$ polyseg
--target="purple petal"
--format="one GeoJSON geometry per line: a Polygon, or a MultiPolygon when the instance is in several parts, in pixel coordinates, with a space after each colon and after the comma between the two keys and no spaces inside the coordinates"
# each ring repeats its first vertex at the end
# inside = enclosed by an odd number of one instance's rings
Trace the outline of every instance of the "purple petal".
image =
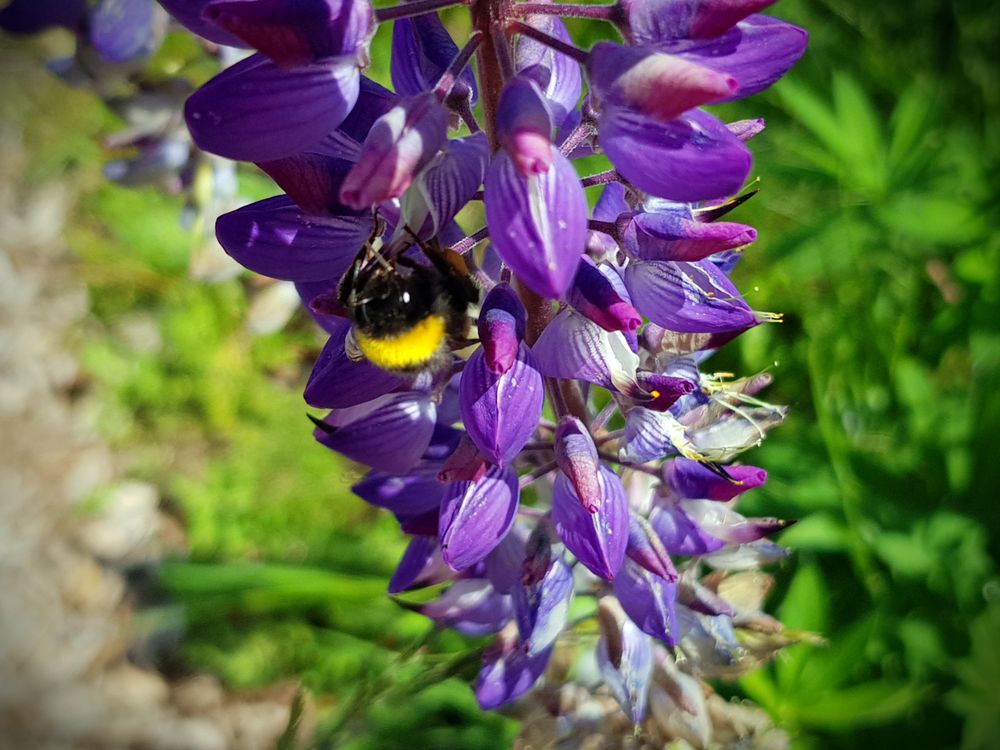
{"type": "Polygon", "coordinates": [[[511,469],[491,467],[485,476],[477,482],[464,481],[452,482],[447,488],[442,504],[439,538],[444,559],[453,570],[463,570],[482,560],[497,546],[513,525],[518,505],[519,491],[517,474],[511,469]]]}
{"type": "Polygon", "coordinates": [[[702,555],[720,550],[726,543],[701,529],[678,505],[660,505],[655,506],[649,517],[650,523],[660,538],[665,549],[671,554],[689,556],[702,555]]]}
{"type": "Polygon", "coordinates": [[[356,407],[332,411],[324,421],[327,426],[313,431],[318,442],[361,464],[387,472],[402,473],[410,469],[420,458],[429,445],[435,427],[435,405],[428,395],[419,392],[384,396],[356,407]]]}
{"type": "Polygon", "coordinates": [[[375,122],[364,142],[359,160],[347,176],[341,191],[342,202],[357,209],[363,209],[402,195],[418,172],[431,161],[446,141],[447,134],[448,112],[430,92],[402,100],[375,122]]]}
{"type": "Polygon", "coordinates": [[[459,579],[439,598],[420,607],[418,611],[442,625],[474,638],[499,632],[514,614],[510,596],[501,594],[494,590],[487,580],[479,579],[459,579]]]}
{"type": "MultiPolygon", "coordinates": [[[[355,105],[348,115],[336,129],[358,144],[362,143],[376,121],[396,105],[400,97],[366,76],[361,76],[358,97],[355,105]]],[[[333,157],[339,154],[323,151],[333,157]]]]}
{"type": "Polygon", "coordinates": [[[755,15],[748,18],[721,36],[712,39],[669,42],[656,46],[663,51],[730,75],[736,79],[739,87],[726,101],[744,98],[768,88],[785,74],[804,55],[809,37],[805,30],[770,16],[755,15]]]}
{"type": "Polygon", "coordinates": [[[720,501],[728,501],[749,490],[763,485],[767,479],[767,470],[753,466],[726,466],[726,471],[734,481],[728,481],[710,470],[698,461],[678,457],[664,467],[664,478],[677,495],[684,498],[699,498],[720,501]]]}
{"type": "Polygon", "coordinates": [[[315,145],[342,122],[357,101],[360,76],[356,61],[350,56],[294,68],[280,68],[259,53],[228,68],[204,85],[186,101],[185,118],[194,141],[202,150],[236,160],[266,161],[285,157],[315,145]]]}
{"type": "Polygon", "coordinates": [[[748,141],[760,133],[765,129],[765,120],[761,118],[741,120],[727,123],[727,127],[740,141],[744,142],[748,141]]]}
{"type": "Polygon", "coordinates": [[[732,76],[681,57],[665,54],[647,47],[626,46],[609,42],[596,42],[588,56],[587,67],[592,94],[598,98],[604,108],[623,107],[665,123],[695,107],[729,98],[737,91],[737,82],[732,76]]]}
{"type": "Polygon", "coordinates": [[[565,308],[550,322],[534,345],[533,350],[541,372],[546,376],[581,380],[625,393],[633,392],[637,388],[635,374],[639,359],[620,332],[608,332],[583,316],[565,308]]]}
{"type": "Polygon", "coordinates": [[[340,333],[332,335],[324,347],[311,372],[304,393],[305,403],[317,408],[336,409],[358,405],[398,389],[405,385],[407,381],[372,365],[366,361],[355,362],[348,357],[345,350],[345,342],[351,325],[345,321],[340,333]]]}
{"type": "Polygon", "coordinates": [[[758,324],[756,316],[726,276],[715,266],[709,262],[636,261],[629,264],[625,273],[625,282],[636,306],[653,322],[673,331],[693,333],[715,333],[745,330],[758,324]]]}
{"type": "Polygon", "coordinates": [[[642,324],[642,318],[638,312],[631,304],[627,290],[617,272],[607,264],[595,265],[589,257],[584,257],[579,265],[571,288],[567,296],[567,301],[578,311],[607,331],[635,331],[642,324]]]}
{"type": "Polygon", "coordinates": [[[486,710],[493,709],[513,701],[531,689],[544,672],[551,655],[551,649],[530,657],[524,650],[515,646],[506,648],[488,648],[484,654],[483,665],[476,682],[475,693],[480,707],[486,710]]]}
{"type": "MultiPolygon", "coordinates": [[[[604,187],[598,200],[593,209],[592,217],[597,220],[611,223],[615,223],[620,215],[631,210],[625,198],[625,188],[620,182],[611,182],[604,187]]],[[[598,257],[602,254],[610,258],[618,251],[619,247],[614,237],[603,232],[590,230],[587,245],[589,251],[598,257]]]]}
{"type": "Polygon", "coordinates": [[[559,154],[555,154],[552,167],[544,174],[525,178],[520,175],[506,152],[498,152],[494,157],[485,181],[485,206],[487,222],[491,229],[491,238],[500,255],[521,281],[538,294],[553,298],[561,297],[569,288],[584,249],[587,230],[587,203],[580,181],[571,163],[559,154]]]}
{"type": "Polygon", "coordinates": [[[201,37],[217,44],[240,48],[250,46],[238,37],[220,28],[216,25],[203,17],[203,13],[210,0],[158,0],[161,6],[177,21],[192,32],[201,37]]]}
{"type": "Polygon", "coordinates": [[[645,408],[636,405],[625,414],[625,427],[624,444],[620,452],[623,459],[634,462],[643,463],[659,459],[676,451],[673,441],[675,437],[683,434],[683,427],[672,414],[645,408]]]}
{"type": "Polygon", "coordinates": [[[756,240],[756,231],[751,227],[735,223],[725,222],[706,223],[694,219],[689,206],[685,204],[676,204],[673,210],[634,214],[624,221],[621,233],[622,247],[629,256],[636,259],[649,260],[697,261],[721,251],[746,245],[756,240]]]}
{"type": "Polygon", "coordinates": [[[450,139],[439,153],[417,176],[411,188],[403,195],[403,215],[405,224],[417,230],[420,237],[429,238],[439,234],[442,230],[473,197],[484,179],[489,158],[489,144],[483,132],[462,138],[450,139]]]}
{"type": "Polygon", "coordinates": [[[390,474],[379,471],[371,471],[359,482],[351,488],[358,497],[372,505],[390,510],[399,517],[411,517],[420,515],[438,507],[444,495],[445,487],[431,472],[415,471],[405,475],[390,474]]]}
{"type": "Polygon", "coordinates": [[[522,342],[513,366],[505,372],[497,374],[490,371],[486,363],[483,348],[478,349],[467,362],[463,370],[460,387],[460,399],[462,419],[468,433],[479,449],[491,462],[501,465],[509,464],[534,433],[540,419],[544,400],[544,382],[528,346],[522,342]]]}
{"type": "Polygon", "coordinates": [[[648,396],[641,399],[642,406],[657,411],[665,411],[682,397],[691,393],[696,390],[696,384],[687,379],[643,371],[637,371],[637,381],[639,386],[648,396]]]}
{"type": "Polygon", "coordinates": [[[448,580],[452,573],[446,566],[441,558],[436,538],[427,536],[416,536],[411,540],[388,585],[388,593],[395,594],[436,584],[448,580]]]}
{"type": "Polygon", "coordinates": [[[90,42],[105,60],[114,63],[119,63],[150,54],[159,46],[165,26],[165,18],[152,0],[101,0],[90,19],[90,42]]]}
{"type": "Polygon", "coordinates": [[[241,265],[265,276],[299,282],[310,282],[340,279],[350,266],[358,251],[371,233],[372,221],[370,214],[346,214],[338,216],[319,216],[306,214],[286,196],[278,196],[248,205],[219,217],[216,223],[216,235],[223,248],[241,265]]]}
{"type": "Polygon", "coordinates": [[[725,504],[708,500],[682,500],[679,504],[686,515],[704,531],[725,542],[743,544],[761,539],[788,527],[790,522],[774,518],[748,518],[731,509],[725,504]]]}
{"type": "Polygon", "coordinates": [[[735,571],[742,570],[752,570],[784,560],[790,555],[790,550],[767,540],[763,539],[747,544],[731,545],[702,558],[704,562],[714,569],[735,571]]]}
{"type": "Polygon", "coordinates": [[[202,16],[217,26],[240,38],[280,65],[287,66],[303,65],[320,60],[347,55],[355,55],[360,47],[366,43],[374,31],[373,12],[369,0],[253,0],[212,0],[205,8],[202,16]]]}
{"type": "Polygon", "coordinates": [[[679,637],[676,610],[676,584],[668,581],[647,571],[630,561],[626,561],[614,583],[615,594],[628,616],[641,631],[671,646],[676,645],[679,637]]]}
{"type": "Polygon", "coordinates": [[[552,516],[559,537],[580,562],[596,575],[607,580],[612,580],[621,567],[625,554],[628,538],[628,508],[624,489],[618,476],[602,465],[599,477],[602,489],[601,509],[594,514],[585,510],[569,479],[561,473],[556,478],[553,491],[552,516]]]}
{"type": "MultiPolygon", "coordinates": [[[[582,75],[579,63],[572,58],[526,36],[518,36],[514,54],[515,67],[518,73],[534,80],[542,90],[552,110],[554,125],[559,128],[578,104],[582,90],[582,75]]],[[[566,43],[574,44],[562,20],[553,15],[533,15],[524,19],[527,24],[566,43]]]]}
{"type": "Polygon", "coordinates": [[[718,36],[746,17],[773,4],[776,0],[625,0],[622,4],[630,40],[636,44],[654,44],[671,40],[709,38],[718,36]]]}
{"type": "Polygon", "coordinates": [[[657,122],[639,113],[619,107],[613,107],[605,110],[600,119],[600,143],[608,157],[623,176],[641,190],[656,196],[687,202],[715,199],[731,195],[739,191],[749,173],[751,162],[750,152],[720,121],[704,112],[693,110],[678,118],[666,123],[657,122]]]}
{"type": "Polygon", "coordinates": [[[589,432],[580,420],[572,417],[562,417],[557,427],[553,441],[554,452],[558,466],[562,472],[570,481],[578,498],[587,512],[592,513],[599,511],[602,498],[602,488],[599,478],[600,465],[596,447],[589,432]]]}
{"type": "MultiPolygon", "coordinates": [[[[414,96],[435,86],[459,51],[457,46],[437,15],[432,13],[394,21],[392,37],[391,75],[393,86],[397,93],[404,96],[414,96]]],[[[448,98],[476,102],[476,89],[475,78],[471,68],[467,67],[459,76],[448,98]]]]}
{"type": "Polygon", "coordinates": [[[351,326],[344,316],[346,311],[327,309],[327,302],[336,299],[339,279],[325,279],[320,281],[306,282],[295,282],[296,289],[304,306],[309,314],[321,328],[332,335],[342,335],[351,326]]]}
{"type": "Polygon", "coordinates": [[[509,533],[505,536],[498,546],[491,551],[485,560],[486,574],[495,589],[502,593],[510,593],[516,585],[520,583],[522,567],[526,557],[526,544],[529,532],[523,525],[516,523],[509,533]]]}
{"type": "Polygon", "coordinates": [[[513,590],[513,602],[522,643],[526,646],[528,656],[534,656],[549,649],[553,645],[566,623],[573,596],[573,575],[569,567],[560,559],[555,559],[541,582],[528,586],[516,585],[513,590]]]}
{"type": "Polygon", "coordinates": [[[653,649],[649,636],[639,630],[631,620],[625,619],[621,624],[620,632],[612,637],[620,642],[620,649],[614,654],[615,658],[609,653],[609,638],[602,634],[597,646],[597,661],[603,680],[622,708],[636,726],[640,724],[645,716],[650,680],[653,670],[653,649]]]}
{"type": "Polygon", "coordinates": [[[333,158],[324,154],[306,151],[281,159],[258,163],[259,167],[299,206],[307,213],[319,215],[354,213],[339,202],[339,193],[343,182],[353,163],[343,158],[333,158]]]}
{"type": "Polygon", "coordinates": [[[648,571],[668,581],[676,581],[678,576],[672,560],[652,527],[645,519],[633,515],[630,519],[628,544],[626,554],[634,562],[648,571]]]}

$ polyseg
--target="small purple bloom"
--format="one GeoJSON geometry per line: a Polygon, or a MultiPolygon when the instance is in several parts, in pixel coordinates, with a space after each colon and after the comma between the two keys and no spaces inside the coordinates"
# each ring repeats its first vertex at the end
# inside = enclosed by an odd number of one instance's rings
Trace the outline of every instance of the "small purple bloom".
{"type": "Polygon", "coordinates": [[[644,632],[669,645],[676,645],[679,637],[676,610],[676,584],[650,572],[627,560],[613,583],[615,594],[630,619],[644,632]]]}
{"type": "Polygon", "coordinates": [[[569,551],[573,553],[581,563],[599,577],[608,580],[614,579],[623,562],[628,540],[628,509],[624,490],[619,477],[604,466],[600,468],[601,501],[599,510],[592,512],[585,509],[570,480],[566,475],[561,474],[556,478],[553,490],[552,513],[557,533],[569,551]]]}
{"type": "Polygon", "coordinates": [[[544,672],[551,655],[552,648],[530,657],[524,648],[519,646],[513,633],[509,636],[502,632],[495,642],[484,652],[483,665],[476,682],[475,693],[480,706],[485,709],[492,709],[513,701],[531,689],[544,672]]]}
{"type": "Polygon", "coordinates": [[[527,178],[547,172],[552,164],[554,155],[551,137],[553,127],[549,109],[537,84],[525,75],[519,75],[511,79],[505,86],[498,104],[497,136],[500,143],[510,157],[521,176],[527,178]]]}
{"type": "Polygon", "coordinates": [[[634,725],[641,723],[645,715],[650,681],[653,673],[653,650],[650,637],[644,633],[628,618],[607,622],[611,618],[598,616],[601,627],[601,636],[598,642],[596,655],[602,678],[634,725]]]}
{"type": "Polygon", "coordinates": [[[528,585],[520,583],[513,587],[512,596],[521,642],[526,647],[528,657],[535,656],[549,649],[565,626],[573,595],[573,573],[561,559],[555,559],[541,581],[528,585]]]}
{"type": "Polygon", "coordinates": [[[603,490],[600,480],[600,464],[596,447],[590,434],[579,419],[567,416],[560,420],[554,438],[554,451],[557,463],[561,471],[569,480],[577,497],[586,511],[590,513],[598,512],[601,506],[603,490]]]}
{"type": "Polygon", "coordinates": [[[469,636],[485,636],[500,631],[513,615],[513,609],[510,596],[496,592],[487,580],[475,578],[459,579],[440,597],[418,608],[420,613],[447,627],[469,636]]]}
{"type": "Polygon", "coordinates": [[[456,481],[448,485],[442,500],[439,533],[443,559],[454,571],[463,570],[481,561],[497,546],[513,525],[518,507],[519,491],[517,475],[510,469],[491,467],[479,481],[456,481]]]}
{"type": "Polygon", "coordinates": [[[581,313],[607,331],[633,332],[641,325],[642,319],[638,311],[632,305],[626,288],[617,272],[606,264],[597,265],[585,256],[579,265],[571,288],[567,296],[567,300],[577,312],[581,313]]]}
{"type": "Polygon", "coordinates": [[[752,466],[728,466],[726,472],[731,479],[722,478],[699,462],[678,457],[664,466],[664,479],[679,496],[685,498],[699,498],[720,501],[728,501],[747,491],[763,485],[767,479],[767,471],[761,468],[752,466]]]}

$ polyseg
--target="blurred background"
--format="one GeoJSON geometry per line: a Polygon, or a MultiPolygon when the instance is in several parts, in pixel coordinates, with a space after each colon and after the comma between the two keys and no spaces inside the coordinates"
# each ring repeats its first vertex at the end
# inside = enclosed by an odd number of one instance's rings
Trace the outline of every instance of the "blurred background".
{"type": "MultiPolygon", "coordinates": [[[[383,591],[403,547],[394,522],[350,495],[358,470],[313,443],[300,390],[323,341],[286,288],[230,268],[198,218],[219,195],[226,167],[199,162],[184,195],[157,185],[116,185],[101,174],[131,113],[47,71],[45,61],[73,50],[67,33],[0,40],[0,577],[0,740],[12,747],[294,747],[396,748],[505,748],[518,735],[517,719],[479,712],[468,686],[481,644],[432,629],[428,621],[393,604],[383,591]]],[[[774,13],[811,31],[810,51],[785,80],[763,95],[721,109],[726,119],[765,116],[768,129],[752,143],[761,192],[732,217],[760,231],[734,278],[753,307],[785,313],[784,323],[751,330],[713,360],[719,370],[774,373],[770,401],[792,405],[792,417],[746,460],[767,468],[772,479],[743,503],[749,514],[801,519],[779,539],[797,551],[780,570],[770,605],[786,625],[821,632],[828,646],[797,645],[771,666],[718,690],[753,699],[790,733],[796,748],[1000,748],[1000,475],[1000,184],[1000,8],[991,0],[781,0],[774,13]]],[[[218,67],[190,37],[173,33],[143,68],[150,81],[178,74],[198,84],[218,67]]],[[[275,193],[265,177],[243,169],[226,198],[237,205],[275,193]]],[[[372,76],[387,82],[387,29],[374,43],[372,76]]],[[[570,26],[579,44],[593,40],[593,27],[570,26]]]]}

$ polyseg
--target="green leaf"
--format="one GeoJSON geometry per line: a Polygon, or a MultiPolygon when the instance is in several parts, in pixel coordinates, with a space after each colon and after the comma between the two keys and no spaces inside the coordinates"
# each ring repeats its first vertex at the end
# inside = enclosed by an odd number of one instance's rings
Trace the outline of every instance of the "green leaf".
{"type": "Polygon", "coordinates": [[[897,720],[917,707],[927,692],[917,685],[894,681],[881,681],[868,683],[831,693],[824,697],[814,699],[797,707],[797,718],[803,726],[833,731],[847,731],[866,726],[885,725],[897,720]]]}
{"type": "Polygon", "coordinates": [[[954,246],[968,244],[983,236],[987,230],[986,224],[973,205],[956,197],[902,193],[876,209],[876,215],[885,227],[896,233],[927,246],[939,245],[954,246]]]}

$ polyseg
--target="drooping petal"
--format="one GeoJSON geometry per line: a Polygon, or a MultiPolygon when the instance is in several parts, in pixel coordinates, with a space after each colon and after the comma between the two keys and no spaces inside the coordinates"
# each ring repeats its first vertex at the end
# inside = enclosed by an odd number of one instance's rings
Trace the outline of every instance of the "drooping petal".
{"type": "Polygon", "coordinates": [[[549,649],[565,626],[573,595],[573,575],[569,567],[560,559],[555,559],[540,582],[530,585],[516,584],[511,592],[522,644],[526,647],[528,656],[534,656],[549,649]]]}
{"type": "MultiPolygon", "coordinates": [[[[517,72],[533,79],[541,89],[550,105],[555,127],[562,127],[568,116],[576,107],[580,99],[582,88],[582,76],[579,63],[570,57],[526,36],[518,36],[514,52],[514,61],[517,72]]],[[[574,43],[563,22],[558,16],[545,14],[525,17],[524,22],[537,29],[566,43],[574,43]]]]}
{"type": "Polygon", "coordinates": [[[194,141],[202,150],[235,160],[266,161],[285,157],[315,145],[342,122],[357,101],[360,76],[356,61],[350,56],[293,68],[280,68],[261,54],[256,54],[226,69],[195,92],[185,103],[185,118],[194,141]]]}
{"type": "Polygon", "coordinates": [[[751,164],[750,152],[719,120],[701,111],[693,110],[667,123],[656,122],[640,113],[619,106],[605,110],[600,119],[600,143],[606,154],[623,176],[643,192],[673,200],[689,202],[721,198],[738,192],[748,175],[751,164]]]}
{"type": "Polygon", "coordinates": [[[404,193],[402,211],[403,223],[423,238],[428,239],[439,234],[442,230],[472,198],[483,181],[489,159],[489,145],[484,133],[478,133],[465,137],[448,140],[443,148],[425,168],[420,171],[410,188],[404,193]]]}
{"type": "Polygon", "coordinates": [[[709,262],[644,261],[630,263],[625,272],[625,282],[636,306],[653,322],[673,331],[693,333],[716,333],[745,330],[758,324],[757,318],[725,274],[709,262]]]}
{"type": "Polygon", "coordinates": [[[502,633],[495,643],[484,652],[483,665],[476,682],[475,693],[480,707],[486,710],[493,709],[513,701],[529,691],[543,674],[551,655],[551,648],[531,657],[511,639],[506,639],[502,633]]]}
{"type": "Polygon", "coordinates": [[[359,463],[387,472],[402,473],[410,469],[427,449],[434,431],[436,407],[428,394],[412,392],[384,396],[356,407],[332,411],[324,420],[325,426],[316,428],[314,435],[318,442],[359,463]]]}
{"type": "Polygon", "coordinates": [[[725,546],[725,542],[713,536],[702,529],[676,504],[659,504],[650,513],[649,522],[660,538],[665,549],[671,554],[690,556],[706,554],[720,550],[725,546]]]}
{"type": "Polygon", "coordinates": [[[522,567],[526,556],[526,544],[529,534],[528,530],[520,523],[516,523],[512,529],[485,559],[485,569],[486,575],[496,590],[502,593],[510,593],[521,580],[522,567]]]}
{"type": "Polygon", "coordinates": [[[245,0],[213,0],[206,5],[202,15],[217,26],[238,37],[281,66],[303,65],[330,58],[355,55],[367,43],[374,31],[374,14],[369,0],[256,0],[250,3],[245,0]]]}
{"type": "Polygon", "coordinates": [[[636,213],[621,222],[621,233],[622,247],[631,258],[647,260],[697,261],[721,251],[746,245],[756,241],[756,230],[749,226],[728,222],[705,223],[694,219],[690,207],[685,204],[676,204],[674,209],[649,213],[636,213]]]}
{"type": "Polygon", "coordinates": [[[567,416],[561,418],[553,439],[553,448],[557,463],[561,471],[570,481],[578,498],[587,512],[594,513],[599,511],[603,493],[600,479],[600,464],[596,447],[588,430],[579,419],[567,416]]]}
{"type": "Polygon", "coordinates": [[[598,641],[596,656],[602,679],[615,697],[622,709],[635,725],[640,724],[645,716],[649,687],[653,669],[653,652],[651,639],[630,620],[626,618],[614,626],[618,633],[604,633],[605,621],[601,618],[602,634],[598,641]],[[617,646],[613,653],[609,647],[610,642],[616,642],[617,646]]]}
{"type": "Polygon", "coordinates": [[[602,465],[599,477],[602,491],[600,510],[594,513],[585,510],[568,477],[562,474],[557,475],[553,489],[552,516],[559,537],[580,562],[596,575],[607,580],[614,579],[624,560],[628,537],[628,509],[624,489],[618,476],[602,465]]]}
{"type": "Polygon", "coordinates": [[[679,443],[686,444],[690,442],[686,435],[684,428],[671,413],[649,409],[636,405],[625,414],[625,433],[620,453],[623,459],[633,462],[643,463],[659,459],[667,455],[677,452],[679,443]]]}
{"type": "Polygon", "coordinates": [[[689,499],[680,501],[679,505],[687,516],[703,530],[715,537],[729,543],[745,544],[768,536],[788,527],[790,522],[775,518],[748,518],[730,508],[725,504],[708,500],[689,499]]]}
{"type": "Polygon", "coordinates": [[[596,323],[606,331],[634,331],[643,323],[639,313],[632,305],[626,287],[615,270],[606,264],[596,265],[585,255],[579,266],[567,299],[574,309],[596,323]]]}
{"type": "Polygon", "coordinates": [[[216,235],[223,248],[241,265],[260,274],[284,280],[304,282],[339,280],[350,266],[358,251],[371,233],[372,221],[370,214],[345,213],[339,216],[318,216],[305,213],[287,196],[278,196],[248,205],[219,217],[216,224],[216,235]]]}
{"type": "Polygon", "coordinates": [[[445,485],[438,481],[433,472],[413,471],[404,475],[392,474],[381,471],[371,471],[350,489],[363,500],[375,506],[389,510],[399,517],[412,517],[420,515],[438,507],[444,495],[445,485]]]}
{"type": "Polygon", "coordinates": [[[621,3],[628,37],[634,44],[654,44],[673,40],[709,38],[718,36],[746,17],[773,4],[776,0],[625,0],[621,3]]]}
{"type": "Polygon", "coordinates": [[[510,596],[496,592],[487,580],[475,578],[459,579],[440,597],[418,608],[419,612],[441,624],[465,635],[477,637],[499,632],[514,614],[510,596]]]}
{"type": "Polygon", "coordinates": [[[388,585],[388,593],[394,594],[435,584],[447,580],[452,574],[442,560],[436,538],[429,536],[415,536],[410,542],[388,585]]]}
{"type": "Polygon", "coordinates": [[[770,16],[754,15],[741,22],[721,36],[709,39],[671,42],[657,45],[657,48],[681,58],[732,76],[737,83],[736,91],[726,100],[733,100],[748,97],[769,87],[785,74],[804,54],[808,40],[807,31],[770,16]]]}
{"type": "MultiPolygon", "coordinates": [[[[211,0],[157,0],[172,17],[189,30],[201,37],[217,44],[240,48],[249,46],[246,42],[203,17],[203,12],[211,0]]],[[[29,0],[29,2],[38,2],[38,0],[29,0]]]]}
{"type": "Polygon", "coordinates": [[[765,539],[745,544],[736,544],[727,546],[716,552],[704,556],[702,560],[711,567],[717,570],[737,571],[758,569],[785,559],[791,554],[790,550],[765,539]]]}
{"type": "Polygon", "coordinates": [[[661,122],[666,123],[695,107],[732,97],[737,90],[737,81],[728,74],[683,58],[662,53],[648,47],[626,46],[609,42],[597,42],[588,55],[587,70],[592,92],[606,109],[621,107],[661,122]]]}
{"type": "Polygon", "coordinates": [[[725,468],[732,481],[722,478],[699,462],[683,458],[676,458],[664,467],[664,478],[677,495],[684,498],[696,498],[720,501],[728,501],[749,490],[763,485],[767,479],[767,470],[753,466],[730,466],[725,468]]]}
{"type": "Polygon", "coordinates": [[[626,553],[631,560],[648,571],[668,581],[676,581],[679,576],[669,555],[655,531],[646,519],[633,514],[630,518],[629,537],[626,553]]]}
{"type": "Polygon", "coordinates": [[[460,389],[462,419],[470,436],[485,457],[499,465],[507,465],[515,458],[537,428],[544,401],[544,381],[529,347],[522,342],[513,366],[505,372],[497,374],[490,371],[486,364],[483,348],[478,349],[467,362],[462,374],[460,389]]]}
{"type": "MultiPolygon", "coordinates": [[[[393,23],[391,65],[390,70],[393,86],[396,92],[403,96],[413,96],[433,88],[437,83],[459,51],[458,47],[436,14],[431,13],[408,18],[398,19],[393,23]]],[[[451,92],[451,97],[475,103],[476,95],[475,78],[471,68],[467,67],[460,75],[451,92]]]]}
{"type": "Polygon", "coordinates": [[[323,349],[310,374],[304,393],[305,402],[313,407],[331,409],[344,408],[360,404],[401,388],[407,381],[372,365],[365,360],[355,362],[349,358],[345,350],[345,343],[351,324],[345,321],[339,327],[339,332],[332,335],[323,349]]]}
{"type": "Polygon", "coordinates": [[[639,359],[620,332],[608,332],[586,318],[566,308],[550,322],[534,345],[533,350],[541,371],[545,376],[582,380],[624,393],[634,392],[637,387],[635,374],[639,359]]]}
{"type": "Polygon", "coordinates": [[[166,18],[152,0],[102,0],[90,17],[90,42],[105,60],[114,63],[120,63],[151,54],[160,45],[165,29],[166,18]]]}
{"type": "Polygon", "coordinates": [[[359,160],[347,176],[341,191],[341,199],[346,205],[359,209],[370,207],[388,199],[397,198],[409,187],[417,173],[433,159],[446,140],[448,113],[432,93],[426,93],[403,100],[375,122],[364,143],[359,160]]]}
{"type": "Polygon", "coordinates": [[[676,610],[676,584],[647,571],[628,559],[613,582],[615,594],[627,614],[640,630],[669,645],[676,645],[679,638],[676,610]]]}
{"type": "Polygon", "coordinates": [[[453,570],[463,570],[482,560],[497,546],[513,525],[518,505],[519,491],[517,474],[510,468],[491,467],[483,478],[476,482],[466,481],[452,482],[447,488],[442,502],[439,535],[443,558],[453,570]]]}
{"type": "Polygon", "coordinates": [[[554,153],[554,162],[546,173],[523,178],[505,151],[495,155],[486,177],[484,203],[491,238],[500,255],[521,281],[538,294],[552,298],[562,297],[571,284],[584,249],[587,230],[587,203],[580,181],[571,163],[558,153],[554,153]]]}
{"type": "Polygon", "coordinates": [[[317,215],[354,213],[340,202],[339,195],[344,179],[354,164],[349,160],[311,151],[305,151],[281,159],[263,162],[258,162],[258,166],[300,207],[307,213],[317,215]]]}

